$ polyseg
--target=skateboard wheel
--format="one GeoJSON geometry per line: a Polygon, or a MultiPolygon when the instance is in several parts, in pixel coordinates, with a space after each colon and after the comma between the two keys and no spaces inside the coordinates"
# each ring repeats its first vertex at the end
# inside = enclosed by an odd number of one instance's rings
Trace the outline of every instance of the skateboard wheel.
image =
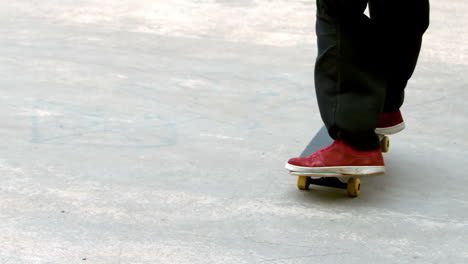
{"type": "Polygon", "coordinates": [[[388,137],[387,136],[383,136],[380,143],[381,143],[381,151],[385,153],[389,151],[389,145],[390,141],[388,137]]]}
{"type": "Polygon", "coordinates": [[[352,197],[356,197],[359,196],[360,192],[360,180],[357,178],[350,178],[348,181],[347,185],[347,189],[348,195],[352,197]]]}
{"type": "Polygon", "coordinates": [[[297,185],[298,189],[303,190],[308,190],[309,188],[310,182],[310,178],[305,176],[298,176],[297,181],[297,185]]]}

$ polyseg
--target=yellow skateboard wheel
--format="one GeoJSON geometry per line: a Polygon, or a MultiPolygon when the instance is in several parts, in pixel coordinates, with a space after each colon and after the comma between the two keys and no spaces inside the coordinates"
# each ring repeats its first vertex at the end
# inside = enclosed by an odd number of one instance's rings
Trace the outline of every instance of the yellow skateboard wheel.
{"type": "Polygon", "coordinates": [[[381,143],[381,151],[385,153],[389,151],[389,145],[390,141],[388,137],[387,136],[383,136],[380,143],[381,143]]]}
{"type": "Polygon", "coordinates": [[[303,190],[308,190],[309,188],[310,182],[310,178],[306,176],[298,176],[297,179],[297,185],[298,189],[303,190]]]}
{"type": "Polygon", "coordinates": [[[360,179],[356,178],[351,178],[348,180],[347,187],[347,191],[349,196],[354,197],[358,197],[360,193],[360,179]]]}

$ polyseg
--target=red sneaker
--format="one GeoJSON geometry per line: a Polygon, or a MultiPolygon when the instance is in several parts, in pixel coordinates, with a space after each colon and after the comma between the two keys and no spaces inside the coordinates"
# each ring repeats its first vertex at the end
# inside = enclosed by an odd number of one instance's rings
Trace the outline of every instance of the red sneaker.
{"type": "Polygon", "coordinates": [[[385,170],[383,157],[380,148],[375,150],[365,151],[356,150],[351,147],[340,140],[335,140],[333,144],[314,153],[306,157],[293,158],[289,160],[285,167],[290,171],[316,173],[334,173],[358,175],[375,174],[383,173],[385,170]]]}
{"type": "Polygon", "coordinates": [[[380,120],[375,131],[378,134],[384,135],[388,135],[397,133],[401,131],[405,128],[405,124],[401,114],[400,110],[398,110],[394,112],[384,113],[381,115],[380,120]]]}

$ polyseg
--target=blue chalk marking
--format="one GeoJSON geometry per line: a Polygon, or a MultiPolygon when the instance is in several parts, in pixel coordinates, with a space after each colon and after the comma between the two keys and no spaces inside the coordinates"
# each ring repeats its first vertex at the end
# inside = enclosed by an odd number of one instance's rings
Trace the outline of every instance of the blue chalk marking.
{"type": "MultiPolygon", "coordinates": [[[[75,126],[66,128],[69,133],[53,136],[41,135],[41,116],[36,113],[31,114],[31,143],[36,144],[40,144],[66,146],[81,146],[85,145],[94,146],[118,148],[156,149],[173,146],[178,144],[178,122],[168,121],[165,117],[152,113],[146,113],[142,115],[142,119],[145,125],[141,128],[164,127],[167,129],[167,134],[155,135],[159,142],[145,142],[143,138],[141,139],[128,134],[124,131],[120,129],[108,129],[99,127],[114,123],[106,119],[104,115],[99,113],[85,112],[75,106],[59,102],[37,100],[33,107],[34,111],[41,109],[41,106],[47,106],[55,108],[60,108],[68,113],[66,116],[83,118],[85,125],[81,124],[80,128],[75,126]],[[123,138],[122,144],[76,143],[72,142],[74,138],[81,137],[85,135],[99,134],[102,133],[108,133],[117,135],[123,138]]],[[[65,129],[60,125],[59,121],[55,120],[55,126],[60,126],[61,132],[65,129]]],[[[167,103],[160,100],[154,100],[161,104],[167,105],[167,103]]],[[[192,112],[185,110],[189,113],[192,112]]]]}
{"type": "Polygon", "coordinates": [[[41,142],[39,126],[39,123],[38,116],[32,116],[31,118],[32,128],[31,126],[32,133],[31,142],[34,144],[40,144],[41,142]]]}
{"type": "MultiPolygon", "coordinates": [[[[36,113],[33,113],[31,117],[31,143],[36,144],[38,144],[42,143],[41,137],[40,135],[39,118],[36,113]]],[[[39,109],[39,102],[37,101],[34,106],[33,109],[35,110],[39,109]]]]}

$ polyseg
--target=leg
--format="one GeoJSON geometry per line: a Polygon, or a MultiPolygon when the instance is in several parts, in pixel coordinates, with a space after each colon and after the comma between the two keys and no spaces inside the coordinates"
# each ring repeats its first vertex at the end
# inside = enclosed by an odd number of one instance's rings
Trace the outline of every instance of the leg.
{"type": "Polygon", "coordinates": [[[377,37],[380,49],[380,58],[385,78],[388,84],[386,94],[384,108],[384,112],[392,112],[398,110],[404,102],[404,90],[415,68],[421,47],[422,37],[429,24],[429,0],[369,0],[369,8],[371,19],[377,30],[377,37]]]}
{"type": "Polygon", "coordinates": [[[377,64],[373,34],[373,27],[369,18],[363,14],[367,4],[367,0],[317,0],[317,19],[316,28],[318,44],[318,54],[315,70],[315,83],[320,111],[321,115],[330,135],[335,141],[329,146],[313,153],[309,156],[290,159],[285,167],[291,171],[317,173],[332,173],[352,175],[362,175],[383,173],[385,169],[378,136],[374,132],[383,109],[385,99],[386,83],[377,64]]]}
{"type": "Polygon", "coordinates": [[[385,97],[386,83],[376,65],[375,48],[373,34],[373,27],[369,18],[363,14],[367,4],[367,0],[317,0],[317,16],[316,27],[318,46],[318,54],[315,71],[315,82],[317,97],[322,118],[328,130],[331,137],[335,139],[340,138],[353,147],[360,150],[369,150],[379,148],[379,140],[374,131],[383,108],[385,97]]]}

